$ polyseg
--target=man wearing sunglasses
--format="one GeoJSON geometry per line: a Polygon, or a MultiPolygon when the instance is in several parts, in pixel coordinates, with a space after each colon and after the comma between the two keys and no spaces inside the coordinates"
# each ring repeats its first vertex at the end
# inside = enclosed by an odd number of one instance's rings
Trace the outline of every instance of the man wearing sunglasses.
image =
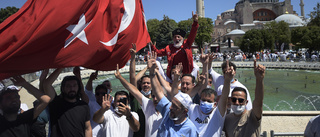
{"type": "Polygon", "coordinates": [[[231,95],[231,102],[232,100],[231,109],[232,109],[234,113],[229,113],[231,114],[226,115],[224,126],[224,130],[227,136],[228,137],[237,137],[241,136],[246,137],[256,137],[260,136],[261,125],[262,111],[263,104],[264,88],[263,80],[265,75],[265,68],[264,66],[259,64],[257,67],[256,62],[255,60],[254,62],[254,72],[256,79],[255,99],[254,99],[253,103],[253,107],[251,110],[247,110],[245,106],[248,102],[247,97],[249,96],[245,93],[247,93],[245,89],[240,87],[234,88],[231,95]]]}

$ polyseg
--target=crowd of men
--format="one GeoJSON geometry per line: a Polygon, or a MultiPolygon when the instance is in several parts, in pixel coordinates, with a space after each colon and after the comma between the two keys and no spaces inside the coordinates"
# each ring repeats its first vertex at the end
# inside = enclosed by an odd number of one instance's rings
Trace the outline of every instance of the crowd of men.
{"type": "Polygon", "coordinates": [[[57,69],[48,76],[48,70],[43,71],[40,77],[39,88],[34,87],[20,76],[13,77],[12,82],[17,86],[22,86],[39,101],[34,108],[24,112],[19,112],[21,102],[18,89],[12,88],[4,88],[0,94],[0,108],[3,112],[0,116],[0,136],[7,137],[43,136],[47,134],[51,137],[132,137],[159,137],[174,136],[195,137],[223,136],[232,137],[255,137],[260,136],[264,90],[265,67],[254,62],[253,72],[256,78],[254,99],[252,102],[248,89],[235,78],[236,70],[236,65],[227,59],[221,66],[223,74],[219,74],[211,68],[212,61],[216,58],[215,54],[204,54],[202,51],[199,60],[202,64],[202,72],[192,73],[196,70],[193,63],[193,59],[190,47],[194,40],[198,24],[198,16],[193,14],[193,25],[188,39],[184,39],[185,32],[179,28],[173,32],[173,44],[168,45],[165,49],[158,50],[153,45],[153,51],[148,58],[146,68],[136,74],[135,64],[136,45],[132,43],[129,81],[122,77],[118,66],[114,75],[128,92],[124,91],[117,91],[111,96],[112,89],[110,81],[105,81],[94,88],[92,83],[98,76],[98,71],[91,74],[86,85],[82,84],[79,66],[75,67],[72,76],[67,76],[62,80],[60,88],[61,94],[57,95],[53,84],[63,69],[57,69]],[[167,56],[169,64],[166,75],[157,61],[157,55],[167,56]],[[44,134],[37,134],[30,131],[40,131],[46,130],[41,126],[32,126],[36,124],[43,125],[39,117],[49,119],[49,132],[44,134]]]}

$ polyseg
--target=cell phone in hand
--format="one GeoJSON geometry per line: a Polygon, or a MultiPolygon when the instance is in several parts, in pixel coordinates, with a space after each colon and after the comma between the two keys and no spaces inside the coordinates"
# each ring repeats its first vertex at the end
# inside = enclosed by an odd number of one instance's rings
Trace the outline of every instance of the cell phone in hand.
{"type": "Polygon", "coordinates": [[[121,97],[123,98],[120,98],[119,102],[121,102],[125,105],[127,105],[127,98],[121,97]]]}

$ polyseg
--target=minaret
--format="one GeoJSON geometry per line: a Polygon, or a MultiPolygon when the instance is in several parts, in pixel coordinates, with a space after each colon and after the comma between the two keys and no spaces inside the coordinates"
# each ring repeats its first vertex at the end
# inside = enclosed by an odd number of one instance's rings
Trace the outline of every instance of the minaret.
{"type": "Polygon", "coordinates": [[[204,0],[196,0],[196,10],[199,17],[204,17],[204,0]]]}
{"type": "Polygon", "coordinates": [[[304,9],[304,4],[303,0],[300,0],[301,16],[304,18],[305,18],[304,9]]]}

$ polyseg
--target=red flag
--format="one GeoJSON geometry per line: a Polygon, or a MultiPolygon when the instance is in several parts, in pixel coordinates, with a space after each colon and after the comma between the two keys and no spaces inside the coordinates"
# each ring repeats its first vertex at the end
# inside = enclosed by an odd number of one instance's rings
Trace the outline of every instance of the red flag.
{"type": "Polygon", "coordinates": [[[137,44],[137,51],[146,46],[150,39],[147,29],[141,0],[46,0],[28,0],[20,10],[0,24],[0,79],[2,79],[17,75],[33,72],[48,68],[56,68],[78,66],[99,70],[112,70],[116,69],[116,63],[122,68],[130,58],[130,50],[132,42],[137,44]]]}

